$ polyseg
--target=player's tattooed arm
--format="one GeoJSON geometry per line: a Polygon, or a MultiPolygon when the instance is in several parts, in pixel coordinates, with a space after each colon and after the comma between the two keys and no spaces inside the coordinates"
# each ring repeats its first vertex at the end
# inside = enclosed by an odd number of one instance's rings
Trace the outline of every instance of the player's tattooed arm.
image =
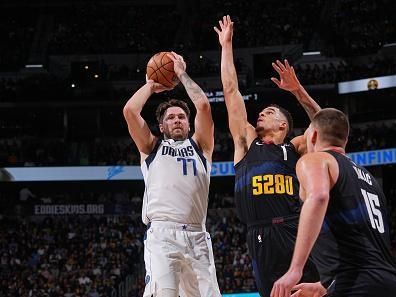
{"type": "Polygon", "coordinates": [[[179,78],[182,83],[184,86],[190,98],[194,104],[195,104],[202,100],[207,101],[208,101],[207,97],[204,92],[197,83],[194,82],[185,71],[179,78]]]}
{"type": "Polygon", "coordinates": [[[203,151],[206,158],[210,161],[214,146],[214,125],[211,112],[211,107],[209,101],[207,97],[201,88],[189,77],[187,73],[184,72],[179,78],[186,90],[197,111],[194,124],[195,128],[195,132],[193,137],[197,142],[203,151]]]}
{"type": "Polygon", "coordinates": [[[173,52],[168,55],[174,63],[174,70],[177,76],[185,88],[189,97],[192,101],[197,111],[194,123],[195,131],[194,135],[192,137],[198,144],[202,150],[206,159],[207,158],[210,162],[214,146],[214,125],[212,117],[210,104],[208,98],[198,84],[193,81],[186,72],[186,64],[183,57],[173,52]]]}
{"type": "Polygon", "coordinates": [[[172,52],[167,55],[174,63],[174,69],[175,73],[185,88],[188,95],[196,107],[196,109],[200,107],[196,105],[200,103],[206,104],[208,100],[205,94],[201,88],[192,80],[186,72],[186,64],[182,56],[179,55],[174,52],[172,52]]]}

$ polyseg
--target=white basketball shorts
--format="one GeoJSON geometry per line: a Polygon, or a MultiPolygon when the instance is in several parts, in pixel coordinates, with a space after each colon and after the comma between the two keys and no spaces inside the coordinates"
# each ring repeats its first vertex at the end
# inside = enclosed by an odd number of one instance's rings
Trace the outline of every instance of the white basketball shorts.
{"type": "Polygon", "coordinates": [[[179,296],[184,297],[221,297],[217,281],[211,241],[209,233],[201,226],[161,221],[153,221],[146,232],[144,256],[146,271],[146,275],[145,279],[146,285],[143,297],[162,297],[157,293],[164,289],[170,289],[175,290],[175,297],[179,296]]]}

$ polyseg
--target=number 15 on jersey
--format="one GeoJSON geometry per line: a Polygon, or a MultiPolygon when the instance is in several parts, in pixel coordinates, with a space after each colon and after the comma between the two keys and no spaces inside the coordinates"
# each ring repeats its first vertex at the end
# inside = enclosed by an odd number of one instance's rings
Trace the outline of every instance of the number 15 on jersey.
{"type": "Polygon", "coordinates": [[[372,228],[378,230],[379,233],[383,233],[385,232],[383,219],[382,214],[380,208],[380,204],[378,196],[374,194],[368,192],[363,189],[361,189],[361,190],[365,203],[368,213],[371,225],[372,228]]]}

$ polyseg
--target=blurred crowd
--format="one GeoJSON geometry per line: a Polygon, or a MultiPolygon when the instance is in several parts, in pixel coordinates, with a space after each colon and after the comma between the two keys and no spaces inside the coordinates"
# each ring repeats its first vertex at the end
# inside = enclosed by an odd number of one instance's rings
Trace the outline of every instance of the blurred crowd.
{"type": "Polygon", "coordinates": [[[38,19],[38,14],[37,9],[31,8],[24,10],[16,8],[10,8],[4,9],[0,7],[0,71],[1,72],[11,71],[19,69],[27,61],[34,36],[36,32],[36,26],[38,19]]]}
{"type": "Polygon", "coordinates": [[[138,152],[136,146],[130,139],[116,139],[100,140],[89,142],[80,141],[67,143],[61,139],[52,139],[46,140],[38,138],[20,138],[12,140],[0,140],[0,156],[1,163],[6,162],[10,166],[40,166],[91,165],[97,165],[101,166],[108,165],[139,165],[138,152]]]}
{"type": "MultiPolygon", "coordinates": [[[[123,217],[82,217],[72,216],[62,218],[48,217],[44,219],[1,219],[0,224],[0,296],[22,296],[106,297],[117,296],[118,285],[129,275],[132,282],[128,297],[142,296],[144,288],[143,240],[145,229],[139,218],[123,217]]],[[[237,220],[234,211],[230,209],[210,211],[207,223],[207,230],[211,234],[219,285],[222,293],[248,292],[257,291],[245,240],[246,227],[237,220]]]]}
{"type": "MultiPolygon", "coordinates": [[[[109,65],[101,64],[95,74],[99,78],[95,78],[93,73],[83,73],[65,78],[60,78],[50,74],[22,77],[0,77],[0,102],[34,102],[53,101],[56,97],[58,101],[118,101],[122,98],[128,97],[135,89],[121,87],[114,87],[120,81],[133,81],[143,83],[145,68],[140,66],[135,68],[125,65],[109,65]],[[71,87],[72,83],[76,84],[76,88],[71,87]]],[[[339,82],[365,78],[396,74],[396,60],[378,55],[368,57],[362,62],[340,60],[337,64],[332,62],[314,63],[301,63],[294,65],[297,76],[303,85],[335,84],[339,82]]],[[[194,78],[202,77],[207,78],[220,76],[220,61],[215,61],[203,56],[187,58],[188,62],[188,72],[194,78]]],[[[241,59],[236,59],[236,66],[238,73],[245,74],[247,79],[240,83],[242,89],[253,85],[253,78],[249,73],[249,69],[241,59]]],[[[205,83],[201,83],[202,88],[208,91],[205,83]]],[[[271,83],[268,77],[267,84],[271,83]]]]}
{"type": "Polygon", "coordinates": [[[387,125],[383,123],[371,123],[366,126],[362,127],[356,127],[351,129],[349,138],[347,146],[347,150],[350,152],[359,151],[374,150],[388,148],[396,148],[396,140],[394,136],[396,133],[396,121],[393,122],[387,125]]]}
{"type": "Polygon", "coordinates": [[[73,8],[55,12],[57,22],[50,43],[50,53],[67,53],[140,52],[151,52],[159,48],[193,49],[198,50],[217,48],[216,37],[211,29],[223,15],[230,14],[236,24],[235,47],[250,47],[289,44],[303,44],[306,49],[324,42],[327,47],[333,47],[338,55],[359,53],[363,54],[374,52],[386,42],[394,42],[395,31],[394,20],[389,12],[396,8],[392,0],[370,1],[348,0],[327,4],[317,0],[304,1],[304,5],[284,0],[254,1],[247,6],[238,0],[218,1],[201,1],[186,5],[165,4],[161,5],[116,7],[90,3],[82,6],[77,10],[73,8]],[[149,17],[155,15],[155,22],[149,17]]]}
{"type": "MultiPolygon", "coordinates": [[[[91,217],[83,220],[78,217],[67,217],[60,219],[47,217],[45,220],[37,221],[26,219],[2,219],[0,226],[0,296],[33,296],[42,297],[47,296],[82,297],[105,297],[117,296],[118,285],[142,263],[143,246],[141,237],[144,229],[141,223],[128,217],[122,218],[99,218],[91,217]]],[[[140,291],[143,284],[140,282],[135,285],[135,291],[140,291]]]]}
{"type": "Polygon", "coordinates": [[[284,0],[278,1],[273,0],[267,1],[258,1],[250,2],[248,6],[244,3],[236,0],[218,1],[211,1],[209,5],[201,7],[193,19],[192,32],[193,30],[195,38],[186,45],[189,48],[203,49],[205,46],[213,49],[217,47],[216,38],[211,29],[223,16],[229,14],[232,18],[235,25],[235,34],[234,43],[236,47],[251,47],[288,44],[295,44],[299,43],[308,45],[313,33],[315,20],[315,14],[320,8],[316,0],[305,1],[303,6],[298,3],[284,0]]]}
{"type": "Polygon", "coordinates": [[[362,55],[371,53],[379,49],[382,45],[395,42],[396,31],[395,20],[389,12],[396,10],[396,3],[392,0],[382,0],[376,1],[362,0],[344,0],[342,1],[336,1],[336,6],[330,18],[329,24],[331,28],[327,28],[321,32],[326,36],[328,43],[335,45],[335,54],[352,55],[362,55]]]}
{"type": "Polygon", "coordinates": [[[237,31],[236,46],[241,47],[304,43],[308,44],[314,28],[311,23],[315,21],[315,13],[319,8],[317,1],[307,1],[305,7],[289,1],[256,1],[247,6],[236,0],[209,2],[201,1],[190,4],[178,5],[171,3],[159,5],[141,6],[137,5],[127,6],[119,6],[96,3],[87,3],[78,8],[71,8],[54,12],[56,21],[49,45],[49,52],[53,54],[78,53],[86,54],[95,53],[155,52],[159,48],[172,48],[180,50],[201,50],[217,48],[216,36],[212,28],[225,13],[235,17],[237,31]],[[276,4],[277,10],[273,9],[276,4]]]}
{"type": "Polygon", "coordinates": [[[233,210],[222,210],[224,211],[211,212],[207,220],[207,230],[211,235],[218,282],[220,289],[222,293],[229,293],[252,292],[257,291],[253,271],[251,259],[248,253],[246,241],[246,226],[241,223],[237,218],[233,210]]]}
{"type": "Polygon", "coordinates": [[[15,70],[27,63],[32,50],[49,55],[78,54],[95,54],[150,53],[170,49],[183,52],[218,49],[217,37],[212,28],[223,15],[230,14],[236,25],[235,46],[239,48],[293,44],[302,44],[305,50],[322,50],[331,55],[342,56],[362,55],[377,52],[384,44],[395,42],[396,30],[395,20],[390,12],[396,10],[396,5],[393,0],[370,1],[366,0],[345,0],[328,3],[320,0],[311,0],[301,3],[284,0],[253,1],[246,5],[238,0],[219,1],[206,1],[202,0],[189,3],[174,2],[152,3],[147,5],[118,3],[83,1],[40,9],[28,6],[22,9],[18,9],[11,6],[2,7],[0,14],[2,21],[0,27],[0,71],[15,70]],[[39,43],[42,39],[47,41],[39,43]]]}
{"type": "MultiPolygon", "coordinates": [[[[327,3],[320,0],[311,0],[300,3],[283,0],[253,1],[248,6],[238,0],[218,1],[206,1],[202,0],[189,3],[173,2],[146,5],[83,1],[59,7],[17,9],[11,6],[0,9],[0,41],[0,73],[14,74],[0,77],[0,102],[16,102],[51,101],[55,97],[59,101],[99,100],[104,101],[119,100],[133,91],[114,86],[114,82],[134,80],[143,82],[147,55],[160,51],[175,50],[183,55],[188,63],[188,71],[194,77],[220,76],[220,60],[200,54],[206,50],[219,50],[218,40],[213,28],[224,14],[231,14],[236,25],[234,46],[239,48],[302,44],[302,51],[320,50],[329,61],[295,64],[296,73],[304,85],[335,83],[348,80],[396,73],[396,61],[382,52],[377,52],[387,43],[395,43],[396,23],[390,12],[396,10],[395,1],[389,0],[372,1],[346,0],[327,3]],[[95,73],[87,72],[88,78],[81,73],[65,73],[65,65],[60,66],[48,57],[61,55],[90,56],[96,60],[95,73]],[[24,66],[34,60],[35,55],[45,57],[40,63],[49,62],[44,68],[52,73],[30,77],[24,66]],[[138,53],[133,59],[121,61],[125,53],[138,53]],[[106,61],[106,53],[117,58],[106,61]],[[329,62],[332,57],[337,57],[337,62],[329,62]],[[82,89],[89,86],[91,90],[82,89]]],[[[237,72],[246,74],[246,86],[255,86],[257,80],[252,74],[257,70],[248,68],[243,59],[236,59],[237,72]]],[[[292,61],[302,53],[282,52],[292,61]]]]}
{"type": "Polygon", "coordinates": [[[396,61],[391,59],[378,56],[373,57],[369,57],[366,62],[345,64],[347,63],[345,61],[341,61],[336,65],[333,63],[313,64],[297,65],[295,66],[296,74],[303,85],[327,84],[332,84],[340,82],[372,77],[388,75],[394,75],[396,72],[396,61]]]}
{"type": "Polygon", "coordinates": [[[176,9],[174,4],[152,5],[130,5],[126,6],[93,2],[81,2],[78,7],[68,7],[54,11],[54,15],[56,22],[49,43],[49,54],[88,54],[111,53],[154,52],[166,45],[171,46],[178,29],[180,17],[176,9]]]}
{"type": "MultiPolygon", "coordinates": [[[[83,166],[140,165],[140,158],[137,148],[133,141],[128,137],[120,138],[111,138],[97,139],[90,141],[85,140],[73,141],[67,141],[58,138],[48,139],[37,137],[19,137],[19,138],[0,139],[0,164],[5,167],[32,166],[83,166]]],[[[368,124],[363,126],[353,126],[350,133],[349,141],[347,147],[347,151],[352,152],[382,149],[396,147],[396,140],[394,136],[396,133],[396,122],[392,122],[382,123],[381,122],[368,124]]],[[[216,128],[215,135],[215,143],[213,155],[213,161],[231,161],[233,158],[233,142],[230,133],[216,128]]]]}

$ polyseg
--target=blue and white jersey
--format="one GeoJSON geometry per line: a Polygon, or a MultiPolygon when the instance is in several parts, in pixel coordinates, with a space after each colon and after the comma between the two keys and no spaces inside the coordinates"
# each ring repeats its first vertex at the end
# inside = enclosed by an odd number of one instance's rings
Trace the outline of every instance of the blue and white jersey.
{"type": "Polygon", "coordinates": [[[207,212],[211,165],[205,158],[192,138],[181,141],[159,139],[153,151],[142,164],[141,167],[145,183],[145,192],[143,201],[142,216],[142,221],[147,224],[152,221],[166,221],[187,224],[198,224],[204,226],[206,219],[207,212]]]}

